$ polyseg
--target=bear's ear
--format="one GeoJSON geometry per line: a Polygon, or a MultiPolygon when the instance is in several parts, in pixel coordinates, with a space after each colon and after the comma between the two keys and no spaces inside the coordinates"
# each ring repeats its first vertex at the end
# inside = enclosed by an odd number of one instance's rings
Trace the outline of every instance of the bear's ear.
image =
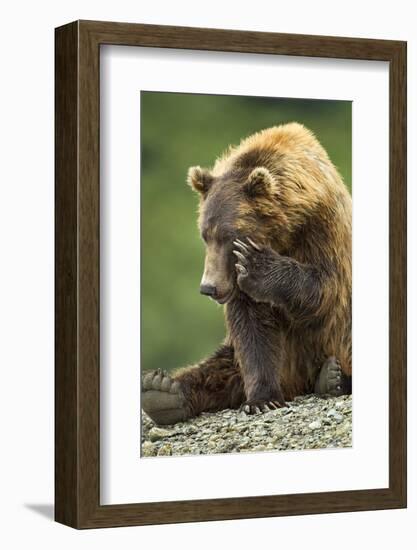
{"type": "Polygon", "coordinates": [[[213,181],[213,177],[209,170],[201,168],[200,166],[195,166],[188,169],[187,182],[191,187],[193,189],[202,195],[206,195],[213,181]]]}
{"type": "Polygon", "coordinates": [[[266,168],[262,167],[256,167],[250,174],[247,180],[244,185],[244,189],[246,193],[249,197],[254,197],[265,196],[271,193],[274,187],[274,182],[273,178],[271,174],[266,168]]]}

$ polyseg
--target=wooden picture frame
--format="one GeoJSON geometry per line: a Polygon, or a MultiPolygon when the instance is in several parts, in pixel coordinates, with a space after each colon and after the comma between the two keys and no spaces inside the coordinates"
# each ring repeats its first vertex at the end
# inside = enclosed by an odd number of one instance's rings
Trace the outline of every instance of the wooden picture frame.
{"type": "Polygon", "coordinates": [[[88,21],[77,21],[56,29],[56,298],[55,445],[56,521],[77,528],[91,528],[321,513],[399,508],[406,507],[406,42],[329,37],[88,21]],[[389,61],[390,105],[389,234],[389,488],[378,489],[237,498],[115,505],[100,505],[99,428],[100,424],[99,281],[99,66],[100,46],[106,44],[281,55],[389,61]]]}

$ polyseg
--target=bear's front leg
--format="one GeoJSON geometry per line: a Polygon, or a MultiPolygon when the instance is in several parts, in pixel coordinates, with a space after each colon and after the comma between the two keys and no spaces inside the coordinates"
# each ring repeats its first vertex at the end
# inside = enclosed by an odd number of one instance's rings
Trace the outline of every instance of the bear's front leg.
{"type": "Polygon", "coordinates": [[[288,315],[295,319],[308,318],[315,315],[320,306],[322,295],[322,286],[321,275],[318,269],[312,266],[303,264],[292,258],[280,255],[269,247],[261,247],[247,237],[245,242],[238,239],[234,241],[235,248],[233,252],[239,261],[235,264],[237,275],[237,284],[242,291],[257,302],[267,303],[284,308],[288,315]]]}
{"type": "Polygon", "coordinates": [[[281,349],[280,332],[273,312],[269,305],[255,302],[241,292],[228,303],[226,309],[226,319],[235,350],[235,354],[239,363],[244,386],[246,399],[240,409],[250,414],[262,412],[280,407],[286,406],[279,382],[279,374],[283,360],[281,349]]]}

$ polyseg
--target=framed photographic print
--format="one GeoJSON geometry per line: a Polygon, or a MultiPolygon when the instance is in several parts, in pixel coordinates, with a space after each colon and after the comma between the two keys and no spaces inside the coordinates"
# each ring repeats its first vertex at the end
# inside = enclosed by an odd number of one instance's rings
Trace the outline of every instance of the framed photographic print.
{"type": "Polygon", "coordinates": [[[56,30],[56,520],[72,527],[89,528],[397,508],[406,507],[406,42],[85,21],[76,21],[56,30]]]}

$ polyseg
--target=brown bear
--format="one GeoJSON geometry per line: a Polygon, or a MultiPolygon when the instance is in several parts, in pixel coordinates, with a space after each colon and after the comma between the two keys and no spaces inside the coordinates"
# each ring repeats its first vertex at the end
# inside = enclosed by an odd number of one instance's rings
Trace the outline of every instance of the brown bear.
{"type": "Polygon", "coordinates": [[[211,170],[194,167],[189,169],[188,182],[200,196],[199,229],[206,246],[205,268],[199,292],[224,305],[227,333],[224,342],[213,355],[194,366],[184,368],[171,375],[161,370],[144,373],[142,380],[142,408],[157,424],[171,424],[194,416],[204,411],[216,411],[228,408],[240,408],[248,413],[258,413],[283,406],[296,396],[311,393],[338,395],[351,392],[351,197],[341,177],[313,133],[297,122],[263,130],[243,140],[239,146],[229,148],[215,163],[211,170]]]}

